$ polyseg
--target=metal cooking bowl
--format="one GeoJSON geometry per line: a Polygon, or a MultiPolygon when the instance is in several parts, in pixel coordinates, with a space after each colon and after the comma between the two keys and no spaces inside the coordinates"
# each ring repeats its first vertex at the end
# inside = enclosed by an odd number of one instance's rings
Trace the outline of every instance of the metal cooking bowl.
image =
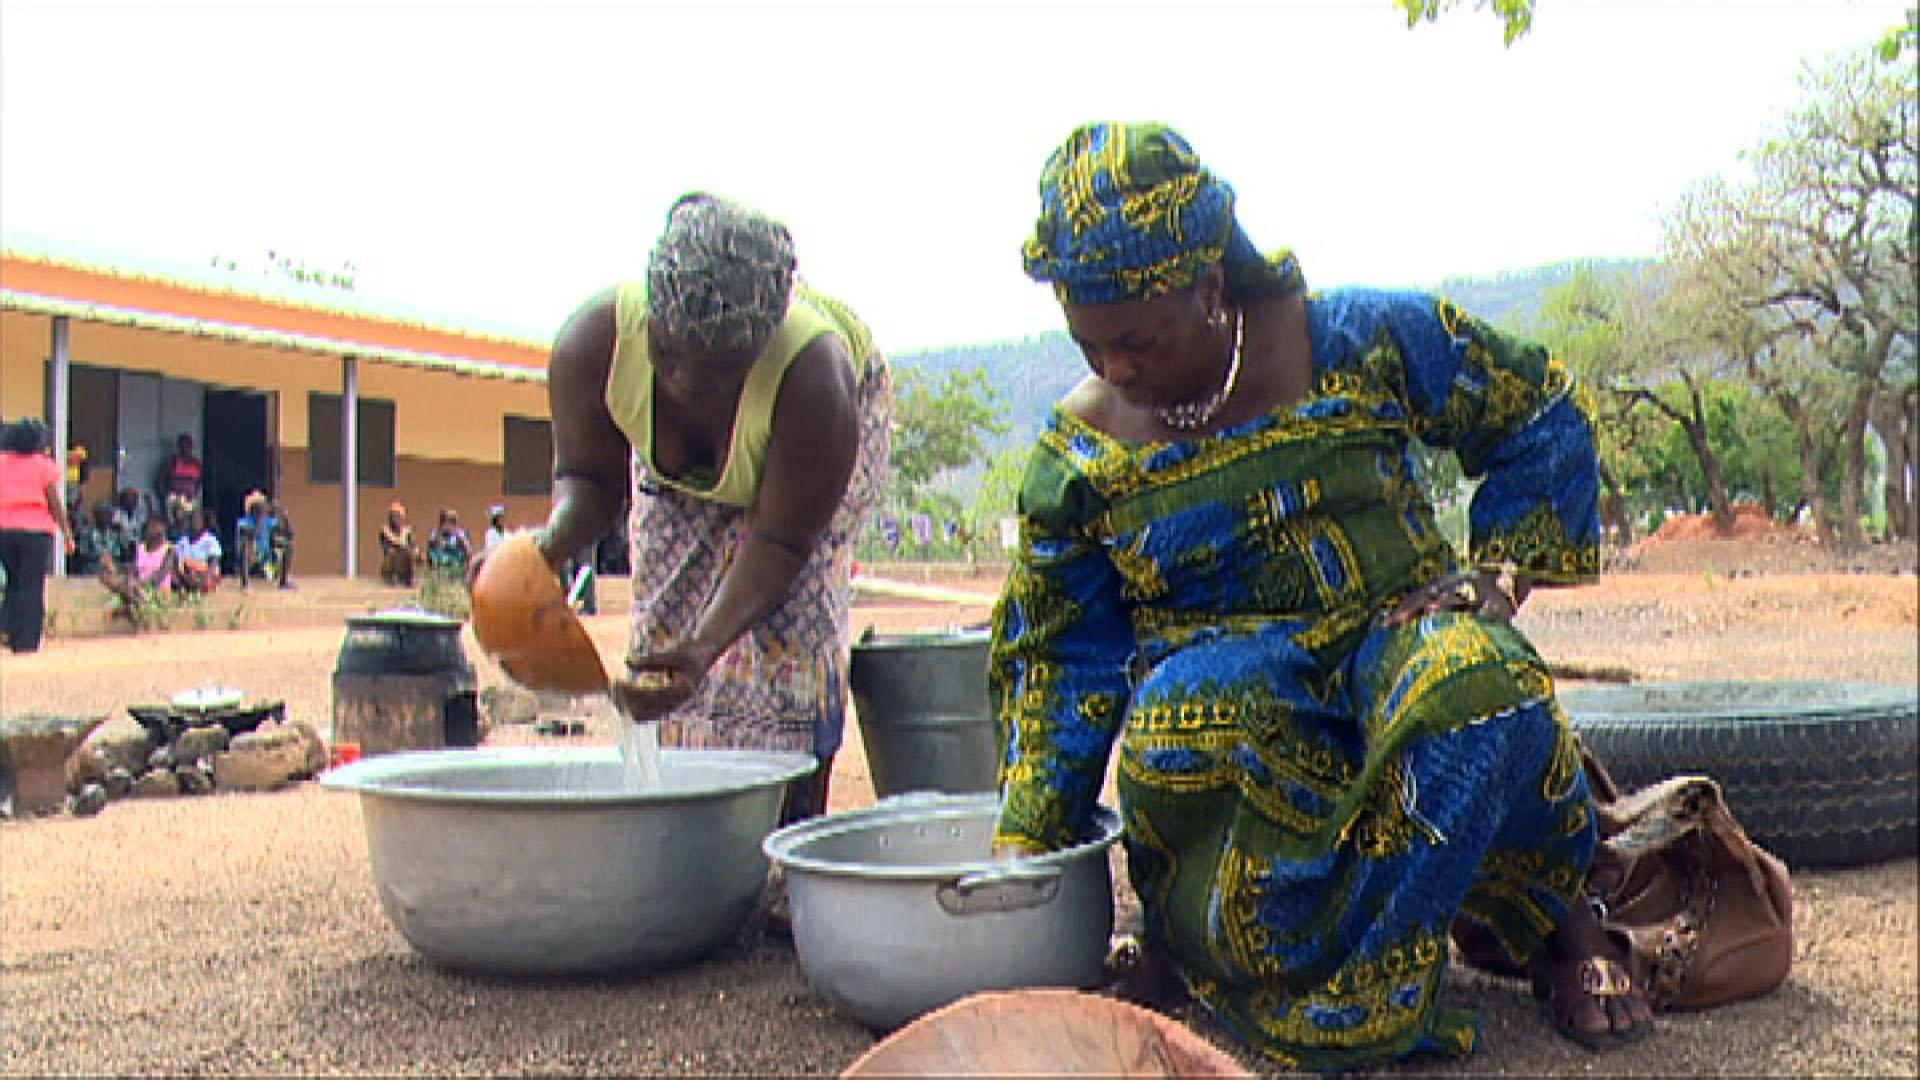
{"type": "Polygon", "coordinates": [[[729,940],[751,914],[765,883],[767,864],[759,846],[776,824],[787,784],[815,768],[811,755],[737,750],[662,750],[659,788],[626,791],[622,759],[614,747],[516,747],[386,754],[329,771],[320,778],[323,787],[360,792],[374,880],[387,917],[413,947],[431,961],[466,970],[508,975],[570,975],[659,969],[696,959],[729,940]]]}
{"type": "Polygon", "coordinates": [[[767,838],[764,849],[786,872],[794,939],[802,969],[815,989],[844,1015],[882,1031],[972,993],[1037,986],[1091,987],[1099,982],[1112,928],[1113,900],[1108,850],[1124,831],[1118,813],[1097,807],[1091,836],[1071,848],[1008,862],[990,861],[991,836],[999,811],[998,795],[911,793],[885,799],[874,806],[789,825],[767,838]]]}

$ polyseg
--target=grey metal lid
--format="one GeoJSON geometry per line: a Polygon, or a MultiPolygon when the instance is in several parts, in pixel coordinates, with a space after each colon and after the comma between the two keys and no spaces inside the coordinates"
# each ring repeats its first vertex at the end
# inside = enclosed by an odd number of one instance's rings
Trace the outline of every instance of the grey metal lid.
{"type": "Polygon", "coordinates": [[[453,619],[416,607],[398,607],[369,614],[348,616],[346,620],[349,626],[383,627],[388,626],[431,628],[457,628],[463,625],[461,621],[453,619]]]}

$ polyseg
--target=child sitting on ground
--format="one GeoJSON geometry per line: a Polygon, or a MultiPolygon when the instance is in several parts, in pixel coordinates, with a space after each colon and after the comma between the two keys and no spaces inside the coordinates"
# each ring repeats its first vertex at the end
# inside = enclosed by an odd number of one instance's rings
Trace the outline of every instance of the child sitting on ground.
{"type": "Polygon", "coordinates": [[[208,512],[202,507],[192,512],[186,535],[176,542],[179,567],[178,588],[187,593],[207,594],[216,590],[220,582],[220,565],[223,554],[223,549],[208,512]]]}
{"type": "Polygon", "coordinates": [[[103,516],[97,511],[91,515],[87,512],[83,493],[77,490],[71,491],[68,509],[68,519],[72,526],[74,549],[67,557],[66,574],[70,577],[84,577],[96,574],[100,566],[103,553],[108,549],[108,539],[101,523],[103,516]]]}
{"type": "Polygon", "coordinates": [[[145,520],[141,543],[135,548],[130,566],[123,568],[103,559],[99,577],[103,585],[120,600],[119,613],[127,618],[138,628],[147,623],[147,614],[168,596],[179,573],[178,550],[166,540],[166,522],[158,515],[145,520]]]}
{"type": "Polygon", "coordinates": [[[260,490],[249,492],[244,502],[245,510],[236,525],[236,537],[240,552],[240,587],[246,590],[250,578],[257,575],[275,582],[279,588],[290,589],[294,587],[288,579],[292,554],[293,529],[284,508],[260,490]]]}

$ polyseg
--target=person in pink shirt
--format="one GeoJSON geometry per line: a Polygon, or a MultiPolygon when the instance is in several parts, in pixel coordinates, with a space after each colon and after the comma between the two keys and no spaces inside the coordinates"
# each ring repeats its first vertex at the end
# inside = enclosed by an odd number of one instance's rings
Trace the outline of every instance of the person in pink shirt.
{"type": "Polygon", "coordinates": [[[33,653],[39,648],[45,621],[45,580],[52,566],[54,537],[59,535],[68,554],[74,549],[72,534],[59,490],[60,468],[48,451],[48,431],[39,420],[28,418],[0,429],[0,566],[6,577],[4,601],[0,601],[0,631],[13,653],[33,653]]]}
{"type": "Polygon", "coordinates": [[[118,614],[123,615],[139,630],[152,613],[152,606],[168,598],[181,574],[178,547],[167,539],[165,523],[158,517],[149,517],[144,524],[142,538],[133,551],[129,566],[121,567],[103,565],[99,580],[122,602],[118,614]]]}

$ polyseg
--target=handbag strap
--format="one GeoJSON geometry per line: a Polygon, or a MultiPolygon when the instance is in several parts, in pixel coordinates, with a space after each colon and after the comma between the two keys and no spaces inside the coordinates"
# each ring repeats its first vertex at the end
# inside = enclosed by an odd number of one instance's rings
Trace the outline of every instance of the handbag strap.
{"type": "Polygon", "coordinates": [[[1684,838],[1675,848],[1686,875],[1679,910],[1661,926],[1649,952],[1649,1005],[1656,1009],[1662,1008],[1681,993],[1718,899],[1719,882],[1710,872],[1700,850],[1704,839],[1697,832],[1684,838]]]}

